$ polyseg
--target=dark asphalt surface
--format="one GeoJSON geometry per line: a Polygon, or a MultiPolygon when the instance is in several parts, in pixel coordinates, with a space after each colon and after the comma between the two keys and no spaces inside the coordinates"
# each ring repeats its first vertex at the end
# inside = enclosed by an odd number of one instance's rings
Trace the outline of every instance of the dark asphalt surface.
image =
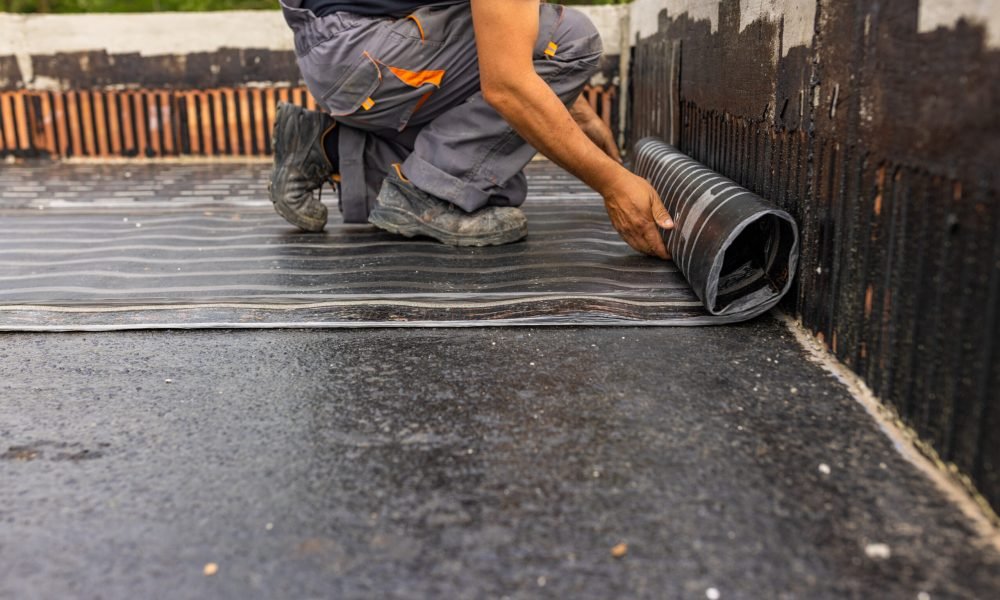
{"type": "Polygon", "coordinates": [[[200,331],[0,335],[0,592],[3,598],[681,598],[813,598],[1000,598],[1000,555],[976,546],[970,525],[930,482],[900,456],[864,411],[831,376],[809,362],[782,323],[766,318],[749,324],[714,328],[247,331],[200,331]],[[892,556],[872,559],[865,547],[885,543],[892,556]],[[611,548],[626,542],[627,555],[614,559],[611,548]],[[214,577],[202,573],[210,561],[220,566],[214,577]]]}

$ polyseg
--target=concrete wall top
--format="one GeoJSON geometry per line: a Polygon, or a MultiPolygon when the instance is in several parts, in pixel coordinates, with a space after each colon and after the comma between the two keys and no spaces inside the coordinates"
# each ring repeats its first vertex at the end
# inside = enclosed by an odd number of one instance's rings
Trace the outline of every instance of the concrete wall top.
{"type": "MultiPolygon", "coordinates": [[[[260,48],[274,50],[293,50],[292,37],[278,10],[185,13],[181,12],[60,15],[23,15],[0,13],[0,55],[18,54],[46,54],[102,49],[112,53],[137,53],[151,55],[214,51],[221,48],[260,48]]],[[[620,23],[627,6],[579,6],[573,7],[587,14],[600,30],[608,54],[617,54],[620,46],[620,23]]]]}
{"type": "MultiPolygon", "coordinates": [[[[31,57],[101,50],[110,54],[137,54],[145,57],[214,52],[224,49],[258,49],[274,51],[293,51],[292,36],[279,11],[265,10],[185,13],[175,12],[116,14],[47,15],[19,15],[0,13],[0,56],[15,56],[25,81],[33,80],[31,57]]],[[[601,32],[607,55],[619,54],[622,18],[627,6],[582,6],[576,8],[586,13],[601,32]]]]}
{"type": "Polygon", "coordinates": [[[57,15],[22,15],[0,14],[0,55],[41,55],[92,50],[105,50],[111,54],[136,53],[146,56],[214,51],[223,48],[259,48],[275,50],[293,50],[292,38],[285,22],[277,11],[231,11],[233,12],[106,14],[57,15]]]}
{"type": "MultiPolygon", "coordinates": [[[[181,12],[59,15],[20,15],[0,13],[0,88],[60,89],[87,82],[89,76],[96,85],[168,82],[220,84],[284,81],[295,77],[293,38],[279,10],[185,13],[181,12]],[[184,57],[198,56],[193,65],[184,57]],[[143,71],[148,71],[148,77],[135,77],[143,71]],[[199,70],[207,70],[205,76],[195,74],[199,70]]],[[[619,54],[627,6],[582,6],[576,8],[587,14],[599,29],[608,57],[619,54]]]]}

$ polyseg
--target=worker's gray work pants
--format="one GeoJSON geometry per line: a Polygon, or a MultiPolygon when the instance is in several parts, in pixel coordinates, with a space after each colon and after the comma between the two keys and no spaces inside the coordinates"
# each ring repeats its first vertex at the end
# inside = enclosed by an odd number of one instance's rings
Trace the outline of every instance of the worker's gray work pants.
{"type": "MultiPolygon", "coordinates": [[[[522,170],[536,153],[482,97],[470,7],[467,3],[421,7],[405,18],[367,17],[342,12],[317,19],[310,11],[300,8],[301,0],[282,0],[283,15],[294,33],[297,62],[312,96],[339,122],[339,167],[341,178],[341,207],[346,222],[365,222],[384,177],[394,163],[401,163],[404,174],[419,188],[471,212],[488,204],[517,206],[524,202],[528,188],[522,170]]],[[[597,68],[602,50],[599,34],[586,16],[575,10],[541,3],[539,35],[534,47],[534,69],[565,103],[572,104],[597,68]]]]}

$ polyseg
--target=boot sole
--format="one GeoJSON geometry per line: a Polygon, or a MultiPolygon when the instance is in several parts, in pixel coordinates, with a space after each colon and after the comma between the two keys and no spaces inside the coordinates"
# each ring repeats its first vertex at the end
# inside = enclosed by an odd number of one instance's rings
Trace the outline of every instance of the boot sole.
{"type": "Polygon", "coordinates": [[[289,223],[307,232],[316,233],[323,231],[327,222],[327,218],[319,219],[315,219],[303,216],[295,212],[289,208],[282,202],[277,201],[273,198],[271,198],[273,206],[277,214],[289,223]]]}
{"type": "Polygon", "coordinates": [[[425,223],[414,223],[415,215],[396,209],[376,206],[369,215],[369,222],[379,228],[389,232],[411,238],[417,236],[424,236],[433,238],[447,245],[465,247],[475,247],[503,245],[519,241],[527,236],[528,230],[527,225],[513,229],[498,232],[485,236],[468,236],[458,235],[435,228],[425,223]]]}
{"type": "MultiPolygon", "coordinates": [[[[272,187],[270,182],[268,186],[269,197],[277,214],[289,223],[305,231],[315,233],[323,231],[327,221],[326,215],[321,219],[311,218],[298,214],[272,195],[272,187]]],[[[285,103],[279,103],[275,117],[275,123],[271,141],[273,155],[277,157],[277,140],[281,134],[281,128],[285,125],[287,111],[283,111],[285,103]]]]}

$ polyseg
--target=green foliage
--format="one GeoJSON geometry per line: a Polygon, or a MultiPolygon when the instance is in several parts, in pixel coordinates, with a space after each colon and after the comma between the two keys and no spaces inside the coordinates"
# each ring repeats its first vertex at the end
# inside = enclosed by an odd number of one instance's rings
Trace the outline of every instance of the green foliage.
{"type": "MultiPolygon", "coordinates": [[[[8,12],[31,13],[41,12],[46,13],[120,12],[188,11],[278,9],[278,0],[0,0],[0,9],[8,12]]],[[[568,4],[625,4],[630,0],[563,0],[568,4]]]]}

